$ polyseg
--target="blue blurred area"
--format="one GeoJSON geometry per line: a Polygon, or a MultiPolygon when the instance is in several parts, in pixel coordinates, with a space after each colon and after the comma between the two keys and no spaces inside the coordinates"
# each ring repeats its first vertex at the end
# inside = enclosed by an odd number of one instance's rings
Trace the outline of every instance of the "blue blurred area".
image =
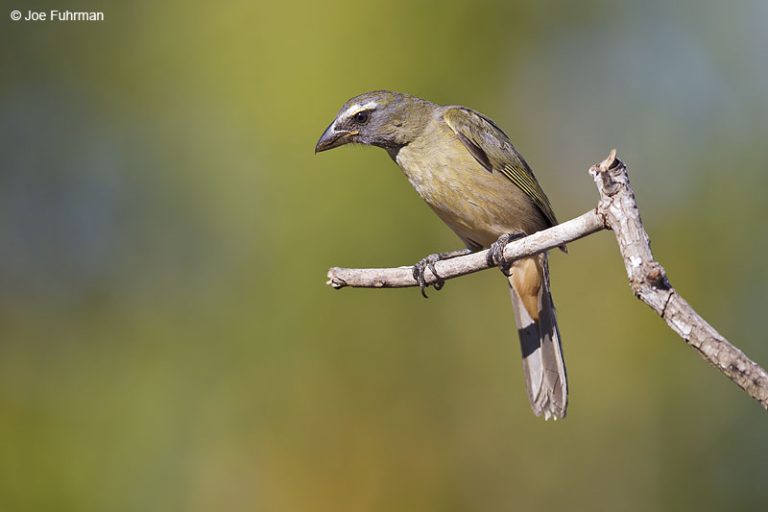
{"type": "Polygon", "coordinates": [[[766,413],[703,361],[630,294],[615,243],[607,232],[587,238],[552,256],[553,286],[572,383],[569,418],[553,425],[532,417],[525,397],[509,300],[502,279],[491,271],[453,281],[425,302],[415,290],[331,290],[323,284],[328,266],[400,266],[461,244],[418,198],[389,158],[378,149],[348,148],[315,157],[313,144],[343,101],[368,89],[389,88],[478,109],[501,124],[532,166],[562,220],[594,207],[597,195],[586,170],[615,146],[627,164],[655,253],[675,286],[701,314],[759,363],[768,364],[761,317],[768,297],[766,205],[768,108],[767,6],[762,2],[548,2],[266,4],[181,2],[101,2],[96,6],[37,5],[33,8],[103,9],[106,20],[96,23],[3,22],[0,38],[0,446],[0,510],[506,510],[510,509],[759,510],[768,506],[766,413]]]}

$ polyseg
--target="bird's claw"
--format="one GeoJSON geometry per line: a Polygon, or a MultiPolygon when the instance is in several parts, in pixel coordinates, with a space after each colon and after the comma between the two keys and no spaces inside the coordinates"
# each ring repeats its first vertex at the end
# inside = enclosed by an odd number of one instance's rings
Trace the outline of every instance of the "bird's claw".
{"type": "Polygon", "coordinates": [[[490,245],[487,255],[487,264],[490,266],[498,266],[502,273],[509,276],[509,270],[511,267],[511,263],[509,263],[504,260],[503,253],[505,246],[512,241],[526,237],[525,233],[521,231],[502,234],[497,240],[490,245]]]}
{"type": "Polygon", "coordinates": [[[432,285],[436,291],[443,288],[445,281],[438,274],[435,268],[435,263],[441,260],[441,254],[431,254],[422,259],[413,266],[413,276],[419,285],[421,294],[424,298],[428,298],[425,290],[429,285],[424,278],[425,270],[428,268],[435,277],[435,281],[432,285]]]}

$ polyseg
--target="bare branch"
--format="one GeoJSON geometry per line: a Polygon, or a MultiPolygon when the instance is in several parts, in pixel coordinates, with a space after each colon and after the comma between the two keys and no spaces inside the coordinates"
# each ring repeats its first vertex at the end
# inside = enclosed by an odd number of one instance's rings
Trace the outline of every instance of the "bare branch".
{"type": "MultiPolygon", "coordinates": [[[[603,218],[593,209],[578,217],[548,229],[509,243],[504,250],[504,259],[509,262],[552,249],[606,228],[603,218]]],[[[412,266],[407,267],[356,269],[334,267],[328,270],[328,284],[337,289],[342,287],[385,288],[419,286],[413,275],[412,266]]],[[[488,251],[484,250],[472,254],[439,261],[434,266],[441,278],[446,280],[489,268],[486,258],[488,251]]],[[[427,267],[424,277],[427,284],[433,284],[437,279],[427,267]]]]}
{"type": "Polygon", "coordinates": [[[706,359],[768,410],[768,373],[733,345],[693,310],[691,306],[682,298],[670,284],[664,269],[653,257],[648,236],[642,224],[634,193],[630,185],[625,165],[616,158],[615,149],[607,159],[590,169],[601,196],[598,211],[604,216],[606,223],[615,233],[624,262],[630,284],[636,296],[656,311],[675,332],[706,359]]]}
{"type": "MultiPolygon", "coordinates": [[[[504,250],[504,260],[508,262],[543,252],[607,228],[614,232],[625,264],[630,285],[636,296],[658,313],[675,332],[706,359],[768,410],[768,373],[727,340],[693,310],[690,305],[671,287],[664,269],[653,257],[648,236],[642,224],[633,190],[630,185],[626,167],[617,157],[613,149],[607,159],[590,169],[601,197],[597,208],[562,224],[509,243],[504,250]]],[[[410,266],[397,268],[355,269],[333,267],[328,272],[328,284],[335,288],[352,287],[384,288],[418,286],[410,266]]],[[[437,262],[435,268],[442,279],[446,280],[490,268],[485,260],[488,250],[437,262]]],[[[436,277],[426,268],[425,280],[429,285],[437,281],[436,277]]]]}

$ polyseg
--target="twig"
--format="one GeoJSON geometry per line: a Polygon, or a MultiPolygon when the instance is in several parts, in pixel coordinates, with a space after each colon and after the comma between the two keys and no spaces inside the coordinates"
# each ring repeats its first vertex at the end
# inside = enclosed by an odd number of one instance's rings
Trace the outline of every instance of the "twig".
{"type": "Polygon", "coordinates": [[[606,223],[615,233],[624,262],[630,284],[636,296],[656,311],[679,336],[765,408],[768,409],[768,373],[720,334],[689,305],[670,284],[664,269],[653,257],[648,236],[642,224],[634,193],[630,185],[625,165],[616,158],[615,149],[607,159],[590,169],[601,196],[598,212],[604,216],[606,223]]]}
{"type": "MultiPolygon", "coordinates": [[[[595,209],[578,217],[548,229],[509,243],[504,250],[504,260],[512,261],[551,249],[606,228],[604,221],[595,209]]],[[[342,287],[383,288],[419,286],[413,276],[412,266],[397,268],[359,269],[332,267],[328,272],[328,284],[337,289],[342,287]]],[[[487,249],[468,255],[439,261],[434,265],[441,279],[449,279],[487,269],[487,249]]],[[[424,277],[427,284],[435,283],[436,278],[427,267],[424,277]]]]}
{"type": "MultiPolygon", "coordinates": [[[[648,236],[642,224],[634,193],[630,185],[626,167],[617,157],[614,149],[604,161],[589,168],[601,197],[596,209],[559,225],[509,243],[504,250],[504,259],[509,262],[554,248],[604,229],[611,229],[615,235],[625,264],[630,285],[637,297],[656,311],[677,334],[712,364],[768,410],[768,373],[727,340],[693,310],[690,305],[671,287],[664,269],[653,257],[648,236]]],[[[350,287],[384,288],[418,286],[410,266],[397,268],[355,269],[332,267],[328,272],[328,284],[335,288],[350,287]]],[[[487,250],[437,262],[435,268],[442,279],[446,280],[489,268],[486,259],[487,250]]],[[[424,277],[428,284],[436,282],[436,277],[426,268],[424,277]]]]}

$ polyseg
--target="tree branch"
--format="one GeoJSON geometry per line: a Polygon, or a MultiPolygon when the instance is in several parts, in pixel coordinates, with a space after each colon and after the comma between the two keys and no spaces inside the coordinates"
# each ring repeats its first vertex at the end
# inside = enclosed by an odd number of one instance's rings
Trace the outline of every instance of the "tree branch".
{"type": "MultiPolygon", "coordinates": [[[[606,228],[604,221],[595,209],[578,217],[548,229],[509,243],[504,250],[504,259],[509,262],[554,248],[606,228]]],[[[333,267],[328,272],[328,284],[337,289],[342,287],[383,288],[419,286],[413,276],[413,266],[406,267],[370,269],[357,269],[333,267]]],[[[445,280],[480,271],[489,268],[486,257],[489,250],[484,250],[472,254],[439,261],[434,266],[441,278],[445,280]]],[[[427,267],[424,277],[427,284],[433,284],[437,279],[427,267]]]]}
{"type": "MultiPolygon", "coordinates": [[[[628,276],[630,285],[636,296],[651,307],[680,337],[766,409],[768,409],[768,373],[732,344],[695,312],[670,284],[664,269],[653,257],[648,236],[642,224],[634,193],[630,185],[626,167],[617,157],[613,149],[604,161],[589,168],[601,197],[596,209],[556,226],[512,242],[505,247],[503,256],[507,263],[554,248],[604,229],[611,229],[615,234],[628,276]]],[[[418,286],[410,266],[397,268],[355,269],[333,267],[328,272],[328,284],[337,289],[345,286],[379,288],[418,286]]],[[[437,262],[435,268],[440,277],[445,280],[487,269],[486,250],[468,255],[437,262]]],[[[437,280],[430,270],[425,269],[425,280],[429,285],[437,280]]]]}

